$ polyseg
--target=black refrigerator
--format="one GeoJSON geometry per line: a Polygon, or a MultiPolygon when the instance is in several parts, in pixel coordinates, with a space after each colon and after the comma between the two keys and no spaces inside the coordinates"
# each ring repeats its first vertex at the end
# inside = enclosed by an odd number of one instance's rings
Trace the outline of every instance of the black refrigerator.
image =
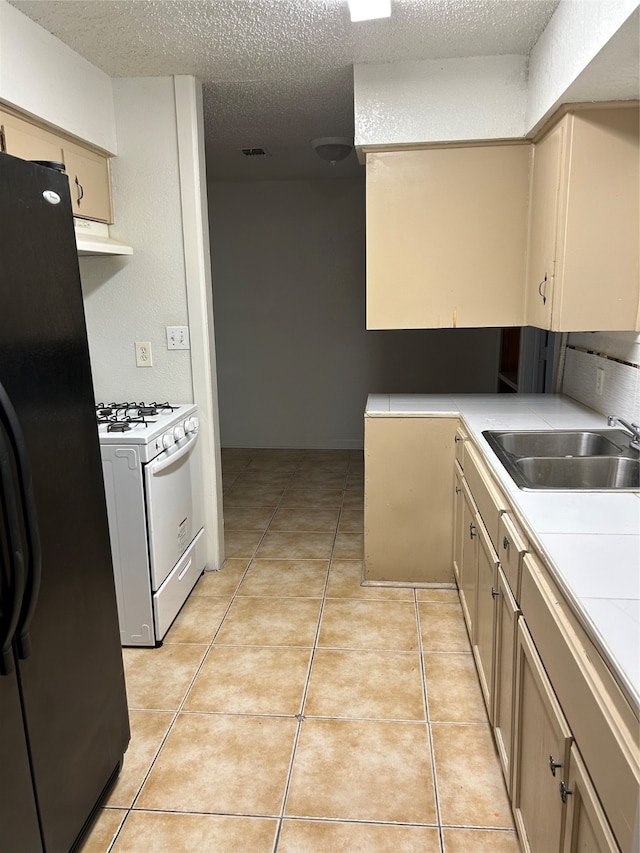
{"type": "Polygon", "coordinates": [[[129,740],[129,726],[90,363],[68,182],[65,174],[0,153],[0,643],[0,853],[64,853],[75,848],[104,794],[117,775],[129,740]]]}

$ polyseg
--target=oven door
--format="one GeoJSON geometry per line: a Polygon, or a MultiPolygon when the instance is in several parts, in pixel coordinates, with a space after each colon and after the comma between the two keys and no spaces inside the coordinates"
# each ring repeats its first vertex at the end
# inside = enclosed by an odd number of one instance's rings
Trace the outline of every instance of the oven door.
{"type": "Polygon", "coordinates": [[[200,452],[198,433],[191,433],[167,451],[162,453],[144,467],[151,576],[153,592],[158,589],[203,526],[203,506],[200,452]]]}

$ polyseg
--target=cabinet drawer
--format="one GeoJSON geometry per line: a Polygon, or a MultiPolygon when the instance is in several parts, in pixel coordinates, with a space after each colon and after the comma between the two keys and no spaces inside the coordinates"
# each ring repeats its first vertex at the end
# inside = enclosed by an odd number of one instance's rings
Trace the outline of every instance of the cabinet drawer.
{"type": "Polygon", "coordinates": [[[203,570],[205,565],[205,546],[204,531],[201,530],[182,557],[157,591],[153,596],[153,602],[157,639],[162,639],[170,627],[194,586],[203,570]]]}
{"type": "Polygon", "coordinates": [[[523,615],[535,641],[538,652],[556,693],[618,842],[623,851],[631,851],[640,782],[640,764],[638,742],[638,723],[628,706],[625,715],[624,700],[594,647],[573,617],[544,570],[530,554],[525,554],[523,561],[520,604],[523,615]]]}
{"type": "Polygon", "coordinates": [[[508,513],[504,513],[499,517],[498,534],[498,554],[504,573],[516,602],[519,601],[520,591],[520,579],[523,554],[528,550],[528,544],[525,538],[508,513]]]}
{"type": "Polygon", "coordinates": [[[497,551],[499,542],[498,533],[500,515],[507,510],[506,502],[492,481],[478,454],[467,440],[464,449],[464,473],[480,514],[489,533],[492,542],[497,551]]]}

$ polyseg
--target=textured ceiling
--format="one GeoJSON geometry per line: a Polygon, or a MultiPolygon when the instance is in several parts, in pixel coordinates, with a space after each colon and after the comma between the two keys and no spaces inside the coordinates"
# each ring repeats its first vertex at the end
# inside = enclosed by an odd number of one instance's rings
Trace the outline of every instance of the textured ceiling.
{"type": "Polygon", "coordinates": [[[308,144],[316,136],[353,136],[353,64],[504,54],[528,55],[560,0],[392,0],[392,18],[351,24],[346,0],[9,0],[16,7],[112,77],[193,74],[204,83],[208,175],[220,179],[252,179],[339,176],[359,173],[355,154],[333,167],[319,160],[308,144]],[[242,147],[264,146],[271,156],[249,160],[238,153],[242,147]]]}

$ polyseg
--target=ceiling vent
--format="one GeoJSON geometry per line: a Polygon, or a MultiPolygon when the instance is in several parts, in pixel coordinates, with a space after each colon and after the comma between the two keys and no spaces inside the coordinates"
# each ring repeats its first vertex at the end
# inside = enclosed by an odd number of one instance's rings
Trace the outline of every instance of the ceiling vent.
{"type": "Polygon", "coordinates": [[[269,156],[267,151],[261,147],[253,147],[249,148],[245,148],[241,149],[242,154],[246,157],[252,158],[256,157],[259,158],[263,158],[269,156]]]}

